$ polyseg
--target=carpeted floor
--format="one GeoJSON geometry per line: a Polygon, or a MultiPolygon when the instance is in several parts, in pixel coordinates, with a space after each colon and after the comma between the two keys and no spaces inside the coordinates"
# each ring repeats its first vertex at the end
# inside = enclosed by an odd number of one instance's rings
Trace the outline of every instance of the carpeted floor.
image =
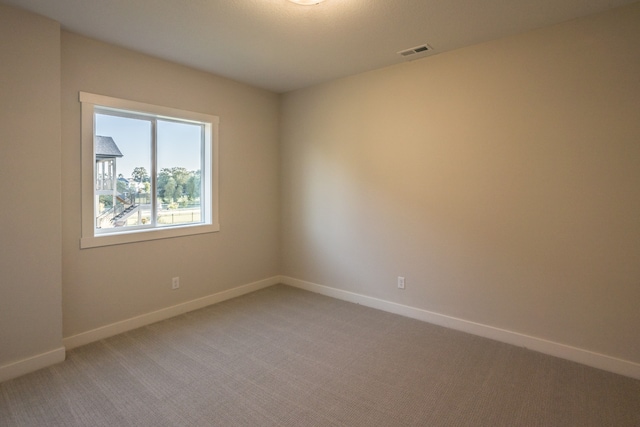
{"type": "Polygon", "coordinates": [[[69,351],[64,363],[0,384],[0,426],[640,426],[640,381],[481,338],[289,287],[279,285],[69,351]]]}

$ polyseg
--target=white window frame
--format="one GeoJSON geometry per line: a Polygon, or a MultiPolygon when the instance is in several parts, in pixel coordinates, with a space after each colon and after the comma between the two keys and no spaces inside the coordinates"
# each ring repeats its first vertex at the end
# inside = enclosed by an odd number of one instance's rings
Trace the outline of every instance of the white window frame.
{"type": "Polygon", "coordinates": [[[219,117],[211,115],[116,98],[84,92],[79,92],[79,99],[81,106],[81,157],[82,161],[81,180],[82,232],[80,243],[81,249],[105,246],[216,232],[220,230],[218,215],[218,137],[219,117]],[[94,141],[95,127],[94,120],[96,108],[120,110],[150,116],[159,119],[189,121],[204,124],[204,152],[205,166],[202,171],[203,190],[201,195],[202,205],[202,222],[169,226],[165,225],[152,228],[136,228],[113,231],[107,233],[97,232],[95,224],[95,160],[94,141]]]}

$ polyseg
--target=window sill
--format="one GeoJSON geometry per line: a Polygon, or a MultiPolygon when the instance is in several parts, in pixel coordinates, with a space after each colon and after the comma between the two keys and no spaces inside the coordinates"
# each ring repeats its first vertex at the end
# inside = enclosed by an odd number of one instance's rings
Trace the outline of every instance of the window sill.
{"type": "Polygon", "coordinates": [[[140,242],[162,239],[186,236],[210,233],[218,232],[220,228],[218,224],[198,224],[196,225],[188,225],[163,229],[156,228],[147,230],[126,231],[118,233],[112,233],[81,238],[80,243],[80,248],[83,249],[140,242]]]}

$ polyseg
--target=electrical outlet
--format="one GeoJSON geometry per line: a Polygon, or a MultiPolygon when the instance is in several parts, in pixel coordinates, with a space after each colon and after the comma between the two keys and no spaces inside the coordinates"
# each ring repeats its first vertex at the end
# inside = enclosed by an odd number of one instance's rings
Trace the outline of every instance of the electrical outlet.
{"type": "Polygon", "coordinates": [[[397,281],[397,287],[400,289],[405,289],[405,278],[400,276],[398,276],[397,281]]]}
{"type": "Polygon", "coordinates": [[[172,282],[172,289],[175,290],[179,288],[180,287],[179,278],[180,277],[173,277],[172,282]]]}

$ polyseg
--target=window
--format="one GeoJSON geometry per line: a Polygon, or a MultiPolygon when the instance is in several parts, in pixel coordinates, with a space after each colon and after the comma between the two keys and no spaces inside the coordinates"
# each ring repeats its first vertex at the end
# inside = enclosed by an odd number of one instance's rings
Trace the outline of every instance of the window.
{"type": "Polygon", "coordinates": [[[80,101],[82,105],[82,232],[81,247],[85,248],[212,232],[218,231],[217,174],[217,141],[218,117],[120,99],[80,92],[80,101]]]}

